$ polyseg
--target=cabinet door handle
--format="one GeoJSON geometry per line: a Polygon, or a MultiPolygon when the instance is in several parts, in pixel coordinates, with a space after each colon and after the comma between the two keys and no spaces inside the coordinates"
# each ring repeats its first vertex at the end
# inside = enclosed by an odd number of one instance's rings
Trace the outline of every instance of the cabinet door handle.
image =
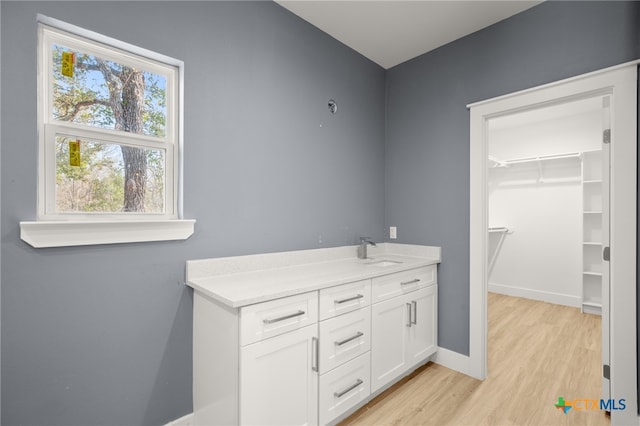
{"type": "Polygon", "coordinates": [[[295,313],[294,313],[279,317],[275,318],[268,319],[264,319],[263,322],[266,324],[270,324],[288,319],[303,315],[305,314],[305,311],[299,310],[295,313]]]}
{"type": "Polygon", "coordinates": [[[360,294],[358,294],[355,296],[344,299],[338,300],[334,300],[335,305],[336,304],[340,304],[345,303],[351,301],[360,299],[364,297],[364,295],[360,294]]]}
{"type": "Polygon", "coordinates": [[[355,389],[364,383],[361,379],[357,379],[357,380],[354,384],[339,392],[335,392],[334,395],[336,398],[340,398],[349,392],[355,389]]]}
{"type": "Polygon", "coordinates": [[[340,346],[358,338],[364,335],[365,334],[361,332],[357,332],[355,335],[341,341],[335,341],[335,345],[340,346]]]}
{"type": "Polygon", "coordinates": [[[412,303],[413,318],[411,322],[413,324],[417,324],[417,302],[415,301],[410,302],[412,303]]]}
{"type": "Polygon", "coordinates": [[[417,278],[409,281],[403,282],[399,283],[402,285],[407,285],[417,283],[421,281],[421,280],[417,278]]]}
{"type": "Polygon", "coordinates": [[[406,303],[407,309],[407,322],[406,326],[409,327],[411,327],[412,323],[411,319],[412,317],[412,307],[411,303],[406,303]]]}
{"type": "Polygon", "coordinates": [[[312,336],[312,371],[318,372],[319,370],[319,343],[318,338],[314,336],[313,338],[312,336]]]}

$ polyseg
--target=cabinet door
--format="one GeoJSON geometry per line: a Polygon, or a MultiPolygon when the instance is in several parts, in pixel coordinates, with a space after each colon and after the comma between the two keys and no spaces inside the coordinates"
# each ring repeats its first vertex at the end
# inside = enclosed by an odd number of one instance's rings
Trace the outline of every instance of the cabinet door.
{"type": "Polygon", "coordinates": [[[407,331],[410,325],[409,320],[407,300],[406,296],[400,296],[373,305],[372,309],[371,375],[371,389],[372,393],[402,374],[408,366],[406,345],[407,341],[407,331]]]}
{"type": "Polygon", "coordinates": [[[240,380],[240,424],[247,425],[313,425],[317,423],[318,409],[318,374],[315,370],[317,365],[317,325],[312,325],[249,345],[241,347],[240,380]]]}
{"type": "Polygon", "coordinates": [[[436,352],[437,346],[437,286],[433,285],[409,294],[408,293],[406,302],[411,304],[410,319],[411,326],[406,329],[408,336],[407,348],[409,366],[417,364],[436,352]]]}

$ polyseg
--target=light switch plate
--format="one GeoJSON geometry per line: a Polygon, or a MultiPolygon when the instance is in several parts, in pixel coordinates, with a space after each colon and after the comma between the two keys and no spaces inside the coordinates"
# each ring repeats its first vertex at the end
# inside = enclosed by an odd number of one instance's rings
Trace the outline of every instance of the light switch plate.
{"type": "Polygon", "coordinates": [[[397,239],[397,227],[395,226],[391,226],[389,229],[390,240],[391,239],[397,239]]]}

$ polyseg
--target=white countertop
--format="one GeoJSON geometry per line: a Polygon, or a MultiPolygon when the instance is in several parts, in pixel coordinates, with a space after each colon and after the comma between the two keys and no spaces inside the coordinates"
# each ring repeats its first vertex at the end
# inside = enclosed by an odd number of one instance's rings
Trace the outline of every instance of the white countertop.
{"type": "Polygon", "coordinates": [[[187,262],[187,285],[204,294],[230,307],[234,308],[338,285],[438,263],[441,261],[439,247],[383,243],[369,249],[369,258],[362,260],[356,257],[357,246],[351,246],[328,249],[322,249],[198,260],[187,262]],[[382,260],[390,260],[402,263],[385,266],[373,263],[382,260]]]}

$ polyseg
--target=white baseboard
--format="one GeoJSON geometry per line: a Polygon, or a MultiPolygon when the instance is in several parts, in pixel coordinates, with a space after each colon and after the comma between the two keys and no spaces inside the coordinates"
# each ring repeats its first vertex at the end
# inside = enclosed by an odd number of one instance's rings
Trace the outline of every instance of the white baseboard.
{"type": "Polygon", "coordinates": [[[166,424],[165,426],[195,426],[194,419],[194,413],[190,413],[182,417],[172,421],[166,424]]]}
{"type": "Polygon", "coordinates": [[[432,361],[435,363],[469,376],[473,376],[471,373],[471,366],[470,357],[445,348],[439,347],[437,352],[432,361]]]}
{"type": "Polygon", "coordinates": [[[507,295],[552,303],[562,305],[573,307],[581,307],[581,298],[577,296],[543,291],[525,288],[499,284],[489,283],[488,288],[489,292],[492,292],[507,295]]]}

